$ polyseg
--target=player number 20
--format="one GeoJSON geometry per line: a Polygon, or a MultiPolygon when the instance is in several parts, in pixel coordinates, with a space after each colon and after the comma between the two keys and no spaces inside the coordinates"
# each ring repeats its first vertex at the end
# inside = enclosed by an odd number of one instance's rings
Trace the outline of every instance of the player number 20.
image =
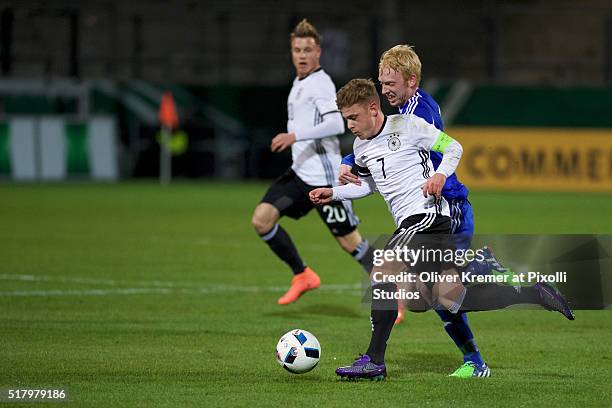
{"type": "Polygon", "coordinates": [[[346,213],[344,209],[340,207],[334,207],[329,205],[325,205],[322,210],[326,214],[327,218],[326,219],[326,223],[340,223],[345,221],[347,217],[346,213]]]}

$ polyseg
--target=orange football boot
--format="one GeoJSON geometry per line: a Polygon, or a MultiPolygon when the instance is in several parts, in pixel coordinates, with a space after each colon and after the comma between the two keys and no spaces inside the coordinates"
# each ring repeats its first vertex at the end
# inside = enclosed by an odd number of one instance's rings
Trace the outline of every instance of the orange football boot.
{"type": "Polygon", "coordinates": [[[308,267],[306,267],[303,272],[294,276],[291,283],[291,287],[289,289],[282,297],[278,299],[278,304],[283,305],[290,304],[298,300],[299,297],[304,293],[310,290],[316,289],[320,287],[320,278],[313,270],[308,267]]]}

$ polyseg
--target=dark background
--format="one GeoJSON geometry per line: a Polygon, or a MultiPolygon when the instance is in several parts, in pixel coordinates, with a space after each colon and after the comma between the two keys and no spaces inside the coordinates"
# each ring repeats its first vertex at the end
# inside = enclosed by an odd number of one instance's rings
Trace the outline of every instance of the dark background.
{"type": "MultiPolygon", "coordinates": [[[[301,18],[307,17],[323,35],[322,65],[339,87],[352,77],[376,77],[379,55],[398,42],[414,45],[423,63],[423,85],[442,105],[457,83],[468,83],[472,91],[446,125],[547,126],[611,127],[612,95],[612,2],[603,0],[567,1],[526,0],[522,1],[443,1],[425,2],[387,0],[377,1],[310,1],[306,2],[229,0],[225,1],[23,1],[0,1],[0,119],[21,114],[47,114],[83,118],[96,114],[110,114],[117,118],[121,149],[121,173],[123,177],[157,176],[159,158],[156,113],[160,92],[172,90],[178,105],[181,127],[188,137],[188,150],[175,156],[173,171],[178,177],[272,178],[290,163],[289,154],[273,155],[268,152],[269,140],[286,126],[286,98],[294,73],[289,54],[289,32],[301,18]]],[[[350,149],[350,137],[343,138],[343,149],[350,149]]]]}

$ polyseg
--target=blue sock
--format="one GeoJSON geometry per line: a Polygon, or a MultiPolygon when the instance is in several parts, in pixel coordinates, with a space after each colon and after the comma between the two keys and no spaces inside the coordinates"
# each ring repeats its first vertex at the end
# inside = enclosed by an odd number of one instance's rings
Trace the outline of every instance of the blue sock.
{"type": "Polygon", "coordinates": [[[467,320],[467,315],[465,312],[461,312],[454,314],[445,310],[436,310],[436,312],[440,317],[444,323],[444,328],[448,334],[463,354],[464,362],[472,361],[481,367],[484,363],[482,357],[474,340],[474,337],[467,320]]]}
{"type": "Polygon", "coordinates": [[[490,266],[486,264],[488,263],[483,262],[479,262],[475,260],[474,260],[468,264],[465,268],[464,271],[469,273],[475,276],[482,275],[489,275],[491,274],[490,270],[490,266]]]}

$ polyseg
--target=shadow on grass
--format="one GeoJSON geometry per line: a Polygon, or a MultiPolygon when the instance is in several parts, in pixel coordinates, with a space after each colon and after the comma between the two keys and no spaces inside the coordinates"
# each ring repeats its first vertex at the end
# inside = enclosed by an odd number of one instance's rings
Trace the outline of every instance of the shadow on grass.
{"type": "Polygon", "coordinates": [[[352,319],[363,318],[354,307],[338,305],[322,304],[303,306],[298,309],[291,307],[286,307],[280,310],[269,312],[264,314],[265,316],[280,317],[286,318],[294,320],[298,317],[309,315],[314,315],[335,317],[354,318],[352,319]]]}
{"type": "MultiPolygon", "coordinates": [[[[393,356],[387,363],[392,366],[391,370],[399,375],[432,374],[441,374],[445,376],[449,374],[459,367],[462,362],[452,354],[444,353],[420,353],[416,354],[404,354],[397,356],[393,356]]],[[[532,378],[551,379],[571,379],[576,377],[570,374],[564,374],[552,371],[543,372],[537,371],[526,372],[520,369],[521,375],[532,378]]],[[[493,373],[498,373],[502,376],[514,376],[514,369],[504,364],[497,365],[493,364],[491,367],[493,373]]]]}
{"type": "Polygon", "coordinates": [[[395,355],[389,361],[393,366],[393,371],[399,375],[422,374],[428,373],[441,374],[448,374],[458,368],[461,362],[450,354],[446,353],[419,353],[417,354],[407,354],[395,355]]]}

